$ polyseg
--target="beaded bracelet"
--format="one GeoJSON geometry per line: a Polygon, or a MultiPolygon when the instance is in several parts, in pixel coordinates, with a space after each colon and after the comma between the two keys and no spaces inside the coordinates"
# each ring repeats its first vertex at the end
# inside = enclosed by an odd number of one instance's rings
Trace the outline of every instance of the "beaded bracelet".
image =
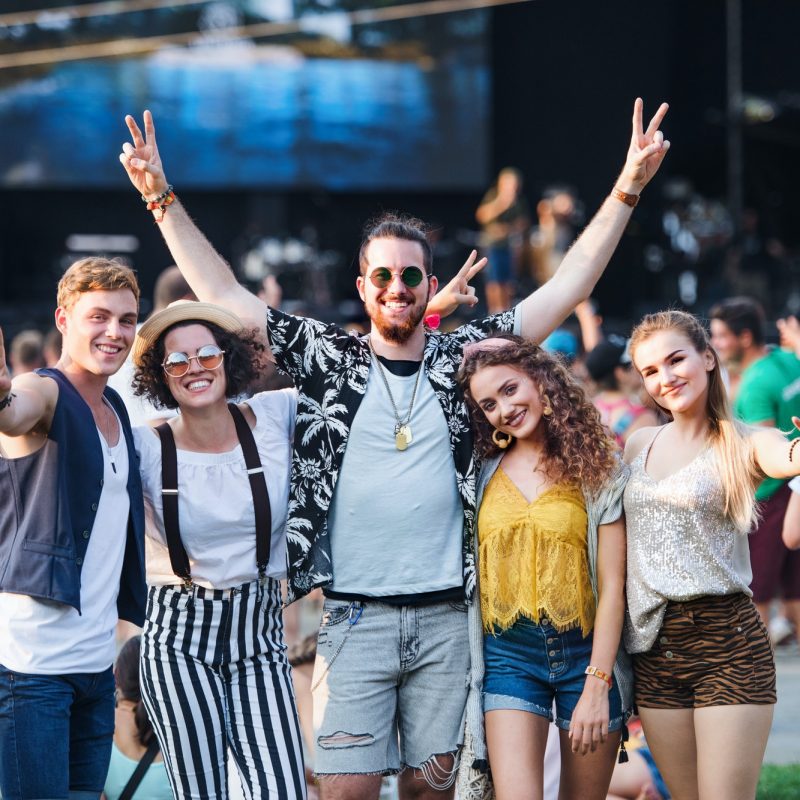
{"type": "Polygon", "coordinates": [[[172,184],[168,186],[164,193],[163,193],[153,200],[149,200],[142,194],[142,198],[146,203],[147,210],[154,212],[154,218],[157,223],[161,223],[165,215],[167,208],[176,200],[172,184]]]}
{"type": "Polygon", "coordinates": [[[591,675],[603,681],[608,685],[609,689],[613,687],[611,686],[613,685],[611,676],[599,669],[595,667],[591,666],[587,666],[585,670],[585,675],[591,675]]]}
{"type": "Polygon", "coordinates": [[[0,410],[4,409],[10,405],[16,396],[13,392],[8,392],[10,393],[0,401],[0,410]]]}
{"type": "Polygon", "coordinates": [[[798,438],[793,439],[789,447],[788,458],[789,456],[789,463],[793,462],[793,452],[796,446],[800,441],[800,437],[796,437],[798,438]]]}

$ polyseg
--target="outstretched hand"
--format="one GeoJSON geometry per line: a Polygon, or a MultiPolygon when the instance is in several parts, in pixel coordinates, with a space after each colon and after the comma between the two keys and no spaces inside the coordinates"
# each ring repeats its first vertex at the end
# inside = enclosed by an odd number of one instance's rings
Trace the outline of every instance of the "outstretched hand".
{"type": "Polygon", "coordinates": [[[637,98],[634,105],[631,140],[625,164],[616,185],[622,191],[638,195],[659,169],[671,143],[664,139],[663,133],[659,128],[669,108],[668,103],[662,103],[651,120],[646,130],[643,129],[643,102],[641,98],[637,98]]]}
{"type": "Polygon", "coordinates": [[[442,317],[446,317],[454,312],[459,305],[466,305],[472,308],[478,301],[474,287],[470,285],[470,281],[486,266],[488,260],[484,257],[476,261],[478,252],[474,249],[454,278],[443,287],[430,301],[427,308],[427,314],[438,314],[442,317]]]}
{"type": "Polygon", "coordinates": [[[124,143],[119,158],[132,183],[142,196],[150,199],[163,194],[169,185],[164,173],[156,142],[155,129],[152,115],[149,110],[145,110],[143,116],[145,134],[142,136],[141,130],[132,116],[126,115],[125,121],[130,132],[133,144],[128,142],[124,143]]]}
{"type": "Polygon", "coordinates": [[[3,334],[1,327],[0,329],[0,400],[5,399],[11,390],[11,376],[6,361],[3,334]]]}

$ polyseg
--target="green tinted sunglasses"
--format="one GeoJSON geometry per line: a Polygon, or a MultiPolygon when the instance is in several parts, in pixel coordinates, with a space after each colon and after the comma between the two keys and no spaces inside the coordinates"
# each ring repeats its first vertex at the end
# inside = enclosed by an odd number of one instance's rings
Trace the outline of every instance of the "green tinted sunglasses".
{"type": "MultiPolygon", "coordinates": [[[[422,281],[425,275],[424,271],[420,268],[416,266],[406,266],[399,273],[401,280],[407,287],[412,288],[417,287],[422,281]]],[[[387,287],[392,283],[394,273],[389,269],[385,267],[378,267],[369,274],[369,279],[375,287],[382,289],[387,287]]]]}

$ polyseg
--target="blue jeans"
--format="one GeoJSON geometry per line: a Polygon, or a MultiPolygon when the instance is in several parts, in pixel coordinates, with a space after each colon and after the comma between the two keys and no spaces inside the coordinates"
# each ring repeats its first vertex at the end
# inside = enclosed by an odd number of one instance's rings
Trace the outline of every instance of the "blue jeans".
{"type": "Polygon", "coordinates": [[[51,800],[97,800],[102,792],[109,766],[114,726],[114,680],[111,668],[99,673],[84,673],[64,675],[33,675],[11,671],[0,664],[0,790],[3,800],[31,800],[36,797],[51,800]]]}
{"type": "MultiPolygon", "coordinates": [[[[506,630],[484,636],[485,677],[484,682],[484,711],[503,709],[522,710],[542,716],[552,721],[552,708],[555,701],[557,728],[568,730],[571,718],[583,691],[586,678],[584,671],[590,662],[592,647],[592,633],[584,638],[579,627],[559,633],[545,617],[538,624],[524,617],[506,630]]],[[[615,682],[609,693],[609,731],[621,729],[623,718],[619,691],[615,682]]]]}

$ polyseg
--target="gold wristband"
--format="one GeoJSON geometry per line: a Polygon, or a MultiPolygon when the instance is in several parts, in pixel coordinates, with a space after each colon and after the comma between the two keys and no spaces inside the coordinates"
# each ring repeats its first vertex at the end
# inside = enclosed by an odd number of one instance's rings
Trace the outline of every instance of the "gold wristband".
{"type": "Polygon", "coordinates": [[[632,208],[635,208],[639,201],[641,195],[627,193],[615,187],[611,191],[612,196],[632,208]]]}
{"type": "Polygon", "coordinates": [[[603,671],[595,667],[591,666],[587,666],[585,670],[585,675],[591,675],[601,680],[607,684],[609,688],[612,688],[613,683],[612,681],[612,677],[603,671]]]}

